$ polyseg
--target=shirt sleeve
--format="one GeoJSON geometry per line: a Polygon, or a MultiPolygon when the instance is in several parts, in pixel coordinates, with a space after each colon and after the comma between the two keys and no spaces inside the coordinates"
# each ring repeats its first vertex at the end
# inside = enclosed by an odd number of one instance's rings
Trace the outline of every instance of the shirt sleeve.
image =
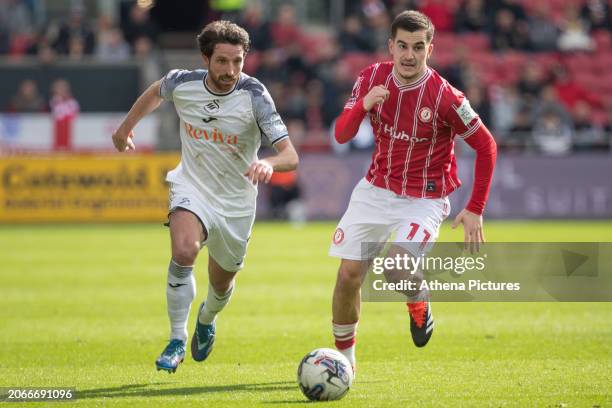
{"type": "Polygon", "coordinates": [[[446,110],[442,117],[445,123],[453,129],[454,136],[463,139],[465,139],[472,135],[479,129],[482,124],[481,119],[471,106],[468,100],[463,93],[448,85],[445,94],[445,100],[446,110]]]}
{"type": "Polygon", "coordinates": [[[371,86],[373,71],[374,71],[373,66],[370,66],[361,71],[353,87],[351,95],[344,106],[344,110],[349,110],[354,107],[358,100],[362,99],[368,93],[371,86]]]}
{"type": "Polygon", "coordinates": [[[175,89],[180,83],[184,81],[184,77],[191,71],[175,69],[170,71],[162,78],[160,86],[160,97],[168,101],[173,101],[173,93],[175,89]]]}
{"type": "Polygon", "coordinates": [[[288,131],[278,112],[276,110],[274,102],[266,87],[258,81],[251,79],[252,83],[249,84],[248,89],[251,94],[254,115],[262,135],[262,140],[267,144],[272,145],[288,137],[288,131]]]}

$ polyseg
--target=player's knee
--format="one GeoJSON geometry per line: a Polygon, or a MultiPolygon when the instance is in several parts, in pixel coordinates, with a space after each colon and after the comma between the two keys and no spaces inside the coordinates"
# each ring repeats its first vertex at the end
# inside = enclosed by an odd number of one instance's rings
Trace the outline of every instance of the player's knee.
{"type": "Polygon", "coordinates": [[[196,242],[184,242],[173,246],[173,250],[172,257],[175,262],[180,265],[187,266],[194,264],[201,246],[196,242]]]}
{"type": "Polygon", "coordinates": [[[339,269],[338,274],[338,284],[342,286],[352,287],[355,286],[359,286],[361,282],[361,268],[351,265],[342,264],[339,269]]]}

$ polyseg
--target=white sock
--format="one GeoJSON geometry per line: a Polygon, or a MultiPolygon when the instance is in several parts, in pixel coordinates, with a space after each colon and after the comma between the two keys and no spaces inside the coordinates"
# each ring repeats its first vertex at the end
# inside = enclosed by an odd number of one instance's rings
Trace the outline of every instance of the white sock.
{"type": "Polygon", "coordinates": [[[350,324],[340,324],[332,323],[333,329],[333,336],[334,334],[336,348],[346,357],[355,369],[356,363],[355,351],[356,347],[356,333],[358,322],[350,324]]]}
{"type": "Polygon", "coordinates": [[[234,290],[235,283],[225,294],[220,295],[216,293],[211,285],[209,284],[207,297],[205,305],[200,314],[198,319],[201,324],[212,324],[216,318],[217,314],[222,310],[229,301],[231,297],[234,290]]]}
{"type": "Polygon", "coordinates": [[[168,283],[166,288],[167,302],[167,308],[171,329],[170,339],[179,339],[186,342],[188,337],[187,325],[190,308],[196,293],[195,279],[193,275],[193,266],[181,266],[171,260],[168,270],[168,283]]]}

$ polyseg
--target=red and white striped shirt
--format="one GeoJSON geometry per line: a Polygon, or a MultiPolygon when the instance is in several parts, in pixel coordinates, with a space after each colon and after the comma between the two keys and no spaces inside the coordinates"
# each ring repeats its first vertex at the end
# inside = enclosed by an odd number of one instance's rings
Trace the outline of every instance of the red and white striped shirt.
{"type": "MultiPolygon", "coordinates": [[[[452,86],[433,69],[427,68],[423,76],[415,83],[402,85],[393,73],[393,61],[374,64],[363,70],[354,86],[352,94],[345,106],[345,115],[361,106],[361,112],[355,115],[363,117],[362,100],[374,86],[383,85],[389,90],[389,96],[383,103],[376,105],[368,112],[375,138],[375,151],[366,178],[372,184],[392,191],[399,195],[426,198],[445,197],[461,185],[457,172],[454,151],[454,137],[468,138],[482,128],[486,129],[464,95],[452,86]]],[[[492,165],[484,197],[479,197],[483,204],[477,207],[484,207],[492,172],[492,165]]]]}

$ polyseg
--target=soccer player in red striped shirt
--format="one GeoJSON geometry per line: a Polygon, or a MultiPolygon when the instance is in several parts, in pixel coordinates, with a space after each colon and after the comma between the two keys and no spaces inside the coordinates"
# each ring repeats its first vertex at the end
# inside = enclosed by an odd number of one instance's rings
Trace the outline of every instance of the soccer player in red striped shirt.
{"type": "MultiPolygon", "coordinates": [[[[373,128],[375,144],[371,165],[365,177],[355,186],[349,205],[336,230],[329,254],[341,258],[333,299],[333,331],[337,347],[355,367],[355,340],[360,308],[360,286],[365,273],[381,246],[374,245],[362,251],[362,243],[384,243],[395,233],[395,243],[419,243],[419,252],[408,250],[413,257],[430,250],[438,235],[440,225],[450,212],[448,195],[460,186],[453,149],[456,138],[462,139],[476,151],[474,184],[470,201],[454,220],[453,228],[463,223],[465,241],[470,250],[476,251],[484,240],[482,215],[489,192],[496,156],[496,145],[492,136],[462,93],[453,87],[434,70],[426,65],[433,50],[434,27],[428,17],[418,11],[404,11],[393,20],[388,46],[393,61],[376,63],[364,69],[355,83],[352,94],[336,123],[335,136],[339,143],[345,143],[355,136],[361,122],[366,116],[373,128]]],[[[428,292],[406,293],[412,338],[417,347],[425,346],[434,331],[428,292]]]]}

